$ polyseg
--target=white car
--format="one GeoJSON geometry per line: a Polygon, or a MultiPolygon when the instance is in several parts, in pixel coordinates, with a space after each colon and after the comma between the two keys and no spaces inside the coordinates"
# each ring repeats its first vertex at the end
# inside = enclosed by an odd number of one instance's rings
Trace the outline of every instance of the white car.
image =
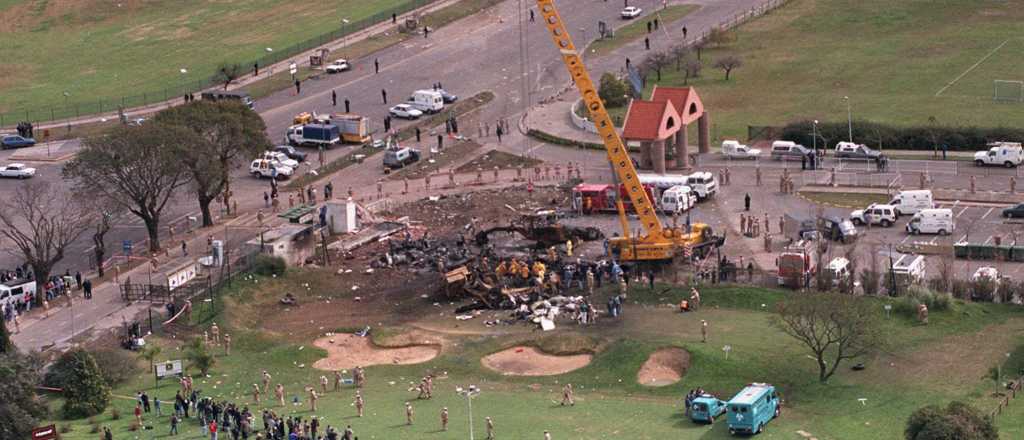
{"type": "Polygon", "coordinates": [[[298,161],[290,158],[284,153],[275,151],[264,151],[262,158],[273,162],[277,165],[282,165],[294,169],[298,167],[299,163],[298,161]]]}
{"type": "Polygon", "coordinates": [[[758,159],[762,153],[760,149],[751,148],[746,145],[742,144],[735,140],[726,140],[722,142],[722,152],[725,157],[729,159],[758,159]]]}
{"type": "Polygon", "coordinates": [[[0,177],[15,178],[23,179],[35,176],[36,168],[27,167],[21,163],[13,163],[0,168],[0,177]]]}
{"type": "Polygon", "coordinates": [[[629,19],[637,17],[642,14],[642,9],[638,7],[634,6],[626,6],[621,12],[621,17],[624,19],[629,19]]]}
{"type": "Polygon", "coordinates": [[[338,59],[331,63],[325,67],[325,71],[330,74],[343,72],[350,70],[351,67],[347,60],[343,59],[338,59]]]}
{"type": "Polygon", "coordinates": [[[413,119],[417,119],[423,115],[422,111],[418,110],[407,104],[399,104],[394,106],[389,109],[389,113],[394,116],[400,118],[413,119]]]}
{"type": "Polygon", "coordinates": [[[261,178],[273,178],[279,180],[285,179],[291,176],[294,172],[293,168],[277,164],[273,161],[264,159],[255,159],[250,165],[249,173],[256,177],[261,178]]]}

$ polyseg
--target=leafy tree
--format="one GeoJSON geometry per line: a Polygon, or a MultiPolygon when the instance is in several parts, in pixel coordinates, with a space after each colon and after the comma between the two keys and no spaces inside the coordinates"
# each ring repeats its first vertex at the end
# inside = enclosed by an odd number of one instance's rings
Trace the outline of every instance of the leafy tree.
{"type": "Polygon", "coordinates": [[[189,142],[194,133],[182,128],[169,126],[153,122],[141,126],[117,127],[100,135],[87,138],[77,156],[65,166],[64,177],[75,181],[78,193],[94,195],[139,217],[145,224],[149,238],[150,251],[155,252],[160,250],[159,230],[161,214],[177,188],[189,182],[186,168],[181,166],[181,160],[176,151],[176,146],[184,142],[189,142]]]}
{"type": "MultiPolygon", "coordinates": [[[[106,254],[106,235],[112,228],[114,223],[124,215],[125,211],[115,204],[106,199],[101,198],[94,200],[98,205],[92,219],[91,231],[92,237],[94,258],[98,277],[102,277],[106,274],[103,265],[106,254]]],[[[95,199],[87,195],[82,195],[90,200],[95,199]]]]}
{"type": "Polygon", "coordinates": [[[811,352],[818,365],[820,382],[826,383],[843,360],[853,359],[867,354],[882,344],[882,332],[880,331],[877,312],[871,308],[870,303],[849,296],[827,293],[809,293],[789,297],[778,304],[778,315],[774,324],[781,330],[806,346],[811,352]]]}
{"type": "Polygon", "coordinates": [[[229,85],[242,75],[242,69],[240,65],[236,63],[232,64],[228,63],[224,63],[219,66],[213,79],[224,84],[224,90],[227,90],[229,85]]]}
{"type": "Polygon", "coordinates": [[[177,145],[180,161],[188,170],[202,215],[203,226],[209,226],[213,224],[210,208],[211,203],[220,195],[225,195],[225,205],[230,207],[230,174],[233,168],[272,145],[265,135],[266,126],[259,115],[239,102],[230,100],[213,102],[200,100],[186,105],[170,108],[157,114],[153,121],[164,124],[182,127],[196,134],[180,141],[177,145]]]}
{"type": "Polygon", "coordinates": [[[610,72],[606,72],[600,77],[599,95],[606,107],[619,107],[624,106],[627,102],[627,98],[629,91],[627,84],[610,72]]]}
{"type": "Polygon", "coordinates": [[[111,390],[102,375],[96,362],[90,353],[82,349],[74,349],[64,354],[59,362],[65,364],[66,376],[61,380],[65,402],[63,408],[63,415],[67,418],[76,418],[92,416],[103,412],[109,403],[111,396],[111,390]]]}
{"type": "Polygon", "coordinates": [[[190,367],[198,369],[204,377],[216,363],[216,359],[209,349],[203,338],[197,336],[190,342],[186,348],[186,357],[190,363],[190,367]]]}
{"type": "Polygon", "coordinates": [[[149,363],[149,372],[152,373],[154,372],[154,364],[155,360],[159,357],[162,352],[161,347],[155,345],[151,345],[139,352],[139,357],[145,360],[149,363]]]}
{"type": "Polygon", "coordinates": [[[668,66],[672,62],[670,56],[662,52],[657,52],[652,54],[645,59],[641,67],[649,72],[654,71],[657,75],[658,82],[662,80],[662,69],[668,66]]]}
{"type": "MultiPolygon", "coordinates": [[[[87,229],[89,216],[84,205],[61,190],[44,181],[33,181],[19,187],[11,198],[0,205],[0,237],[6,238],[14,247],[8,251],[23,258],[31,266],[36,279],[47,280],[53,267],[64,258],[66,249],[87,229]]],[[[35,304],[41,304],[43,295],[35,295],[35,304]]]]}
{"type": "Polygon", "coordinates": [[[912,413],[908,420],[904,433],[905,440],[999,440],[998,430],[991,417],[984,415],[971,405],[957,401],[953,401],[944,408],[934,405],[930,405],[920,408],[912,413]]]}
{"type": "Polygon", "coordinates": [[[35,393],[35,388],[39,382],[38,373],[42,367],[37,359],[12,351],[0,355],[0,390],[0,438],[7,439],[23,439],[30,438],[31,429],[37,425],[40,419],[46,417],[47,411],[45,404],[35,393]]]}
{"type": "Polygon", "coordinates": [[[725,80],[728,81],[729,80],[731,71],[742,66],[742,59],[737,56],[731,55],[717,59],[714,64],[714,67],[723,70],[725,73],[725,80]]]}

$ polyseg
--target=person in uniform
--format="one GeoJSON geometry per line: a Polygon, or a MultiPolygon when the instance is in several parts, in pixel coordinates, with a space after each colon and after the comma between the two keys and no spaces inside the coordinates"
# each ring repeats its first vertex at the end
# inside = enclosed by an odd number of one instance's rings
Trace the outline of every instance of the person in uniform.
{"type": "Polygon", "coordinates": [[[485,417],[486,425],[487,440],[494,440],[494,427],[493,420],[489,417],[485,417]]]}
{"type": "Polygon", "coordinates": [[[357,417],[363,417],[364,401],[360,391],[357,390],[355,397],[355,404],[357,411],[357,417]]]}
{"type": "Polygon", "coordinates": [[[264,369],[262,373],[263,377],[263,391],[265,392],[269,392],[270,390],[271,375],[265,370],[264,369]]]}
{"type": "Polygon", "coordinates": [[[254,400],[256,404],[260,403],[260,388],[258,384],[253,384],[253,392],[252,390],[254,400]]]}
{"type": "Polygon", "coordinates": [[[280,405],[281,406],[285,406],[284,394],[284,389],[283,385],[279,383],[276,387],[275,390],[275,395],[277,398],[280,405]]]}
{"type": "Polygon", "coordinates": [[[574,406],[574,401],[573,388],[571,383],[567,383],[563,388],[563,397],[562,402],[559,404],[563,406],[568,403],[570,406],[574,406]]]}
{"type": "Polygon", "coordinates": [[[325,375],[321,375],[320,379],[320,383],[322,391],[322,393],[326,394],[327,393],[328,383],[329,383],[328,379],[325,375]]]}
{"type": "Polygon", "coordinates": [[[334,375],[334,383],[333,385],[334,391],[338,391],[340,388],[340,386],[342,379],[341,371],[335,371],[333,377],[334,375]]]}
{"type": "Polygon", "coordinates": [[[447,428],[449,419],[449,415],[447,407],[443,407],[440,415],[441,419],[441,427],[442,431],[447,431],[448,429],[447,428]]]}
{"type": "Polygon", "coordinates": [[[309,387],[311,410],[313,412],[317,411],[317,402],[319,399],[319,397],[314,387],[309,387]]]}
{"type": "Polygon", "coordinates": [[[701,327],[702,343],[706,343],[707,342],[708,330],[708,324],[706,320],[701,320],[701,327]]]}
{"type": "Polygon", "coordinates": [[[407,425],[411,425],[413,424],[413,420],[414,412],[411,403],[407,402],[405,404],[405,408],[407,423],[407,425]]]}

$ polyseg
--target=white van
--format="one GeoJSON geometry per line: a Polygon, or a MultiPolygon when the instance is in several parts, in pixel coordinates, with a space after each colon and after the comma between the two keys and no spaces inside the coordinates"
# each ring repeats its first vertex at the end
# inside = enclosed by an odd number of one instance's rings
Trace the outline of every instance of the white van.
{"type": "Polygon", "coordinates": [[[807,157],[811,151],[802,145],[789,141],[778,140],[772,143],[771,152],[770,154],[772,159],[777,160],[783,160],[796,159],[798,160],[802,157],[807,157]]]}
{"type": "Polygon", "coordinates": [[[830,277],[834,286],[838,286],[841,283],[847,281],[852,275],[850,271],[850,262],[847,258],[841,257],[837,257],[830,261],[827,267],[828,274],[830,277]]]}
{"type": "Polygon", "coordinates": [[[1021,164],[1024,159],[1024,149],[1020,143],[1012,142],[994,142],[988,144],[990,150],[976,152],[974,158],[975,164],[979,166],[989,165],[998,166],[1004,166],[1008,168],[1012,168],[1021,164]]]}
{"type": "Polygon", "coordinates": [[[924,256],[919,255],[903,254],[893,264],[892,269],[897,282],[904,286],[911,284],[918,284],[924,281],[925,277],[926,263],[924,256]]]}
{"type": "Polygon", "coordinates": [[[444,106],[443,96],[439,91],[431,90],[416,90],[407,101],[407,104],[425,113],[436,113],[442,110],[444,106]]]}
{"type": "Polygon", "coordinates": [[[718,185],[713,173],[709,172],[696,172],[687,176],[687,184],[699,200],[704,200],[714,195],[717,191],[718,185]]]}
{"type": "Polygon", "coordinates": [[[0,305],[5,305],[9,307],[14,307],[26,303],[26,292],[30,299],[34,298],[36,293],[36,281],[21,280],[10,280],[4,284],[0,284],[0,305]]]}
{"type": "Polygon", "coordinates": [[[761,153],[760,149],[751,148],[746,145],[742,144],[735,140],[726,140],[722,142],[722,154],[729,159],[758,159],[761,153]]]}
{"type": "Polygon", "coordinates": [[[932,234],[947,235],[954,232],[955,226],[952,209],[922,209],[911,218],[906,227],[907,232],[911,234],[932,234]]]}
{"type": "Polygon", "coordinates": [[[904,215],[914,214],[921,210],[934,208],[932,190],[908,190],[906,191],[901,191],[887,204],[893,206],[897,217],[904,215]]]}
{"type": "Polygon", "coordinates": [[[677,185],[666,190],[662,193],[661,200],[661,208],[667,214],[677,214],[685,211],[693,207],[696,201],[696,197],[689,186],[677,185]]]}

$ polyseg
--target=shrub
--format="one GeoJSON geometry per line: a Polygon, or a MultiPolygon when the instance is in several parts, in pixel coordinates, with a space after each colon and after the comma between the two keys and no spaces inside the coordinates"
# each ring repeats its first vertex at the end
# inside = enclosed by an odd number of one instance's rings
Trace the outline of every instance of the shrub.
{"type": "Polygon", "coordinates": [[[993,301],[996,291],[999,286],[996,281],[988,277],[980,277],[969,281],[969,294],[972,299],[989,302],[993,301]]]}
{"type": "Polygon", "coordinates": [[[984,415],[977,409],[963,402],[954,401],[944,408],[934,405],[925,406],[913,412],[909,418],[904,433],[905,440],[941,440],[948,439],[971,440],[996,440],[1000,437],[991,417],[984,415]]]}
{"type": "Polygon", "coordinates": [[[868,269],[864,269],[861,273],[861,284],[865,295],[876,295],[879,291],[880,275],[878,271],[868,269]]]}
{"type": "Polygon", "coordinates": [[[119,411],[116,407],[111,409],[111,419],[114,420],[118,420],[122,417],[119,411]]]}
{"type": "Polygon", "coordinates": [[[123,383],[136,375],[139,370],[138,360],[131,352],[120,349],[102,349],[90,352],[101,370],[101,374],[108,385],[115,386],[123,383]]]}
{"type": "Polygon", "coordinates": [[[599,95],[606,107],[620,107],[626,105],[628,99],[629,89],[626,83],[610,72],[606,72],[600,77],[599,95]]]}
{"type": "Polygon", "coordinates": [[[265,255],[258,255],[255,259],[252,271],[257,274],[265,276],[277,275],[278,276],[283,275],[286,269],[286,262],[280,257],[265,255]]]}
{"type": "Polygon", "coordinates": [[[962,299],[969,299],[970,286],[970,282],[965,280],[958,280],[953,280],[950,284],[950,292],[955,298],[962,299]]]}
{"type": "Polygon", "coordinates": [[[204,377],[216,363],[216,359],[209,349],[202,337],[197,336],[188,343],[186,350],[186,357],[190,362],[190,367],[198,369],[204,377]]]}
{"type": "Polygon", "coordinates": [[[72,432],[72,426],[69,424],[64,424],[59,427],[59,432],[63,434],[69,433],[72,432]]]}
{"type": "Polygon", "coordinates": [[[95,360],[89,352],[81,349],[77,349],[65,353],[58,362],[64,364],[66,370],[66,374],[63,379],[63,394],[66,399],[63,408],[64,417],[70,419],[94,415],[102,412],[108,406],[111,396],[111,390],[100,372],[95,360]]]}
{"type": "MultiPolygon", "coordinates": [[[[997,141],[1020,142],[1024,141],[1024,129],[1013,127],[966,127],[944,126],[919,126],[901,127],[865,121],[853,121],[852,128],[854,139],[875,148],[894,148],[931,151],[944,145],[951,151],[972,151],[982,149],[990,142],[997,141]]],[[[812,133],[813,121],[800,121],[791,123],[783,127],[781,138],[809,146],[813,144],[812,133]]],[[[818,123],[817,130],[819,140],[824,139],[829,146],[834,146],[836,142],[848,139],[848,126],[846,121],[818,123]]]]}
{"type": "Polygon", "coordinates": [[[951,294],[940,292],[936,292],[921,286],[910,286],[907,291],[907,294],[898,300],[894,306],[896,312],[905,316],[913,318],[917,316],[917,307],[921,304],[925,304],[930,312],[944,311],[950,309],[952,301],[951,294]]]}

